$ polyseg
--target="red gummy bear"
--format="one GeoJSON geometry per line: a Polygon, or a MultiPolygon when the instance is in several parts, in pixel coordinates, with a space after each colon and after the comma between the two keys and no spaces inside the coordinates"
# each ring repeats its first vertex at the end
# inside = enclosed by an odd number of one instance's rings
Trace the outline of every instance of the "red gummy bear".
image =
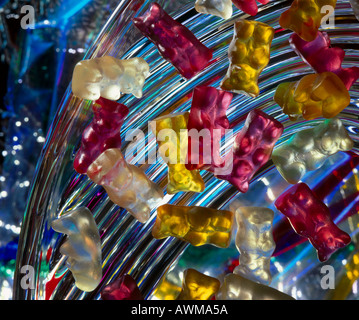
{"type": "Polygon", "coordinates": [[[129,112],[129,109],[124,105],[104,98],[100,98],[94,103],[93,107],[94,117],[92,121],[84,131],[82,135],[81,145],[76,155],[74,162],[74,167],[77,172],[81,174],[86,174],[88,168],[97,158],[104,151],[111,148],[121,148],[121,138],[120,131],[125,118],[129,112]]]}
{"type": "Polygon", "coordinates": [[[144,299],[139,289],[135,280],[131,276],[126,274],[122,276],[117,280],[113,282],[108,285],[102,290],[101,295],[102,300],[144,300],[144,299]]]}
{"type": "Polygon", "coordinates": [[[282,134],[284,129],[283,125],[278,121],[260,110],[254,109],[248,115],[243,128],[236,136],[232,153],[229,153],[226,158],[224,170],[228,170],[231,165],[232,167],[231,173],[223,175],[215,173],[215,176],[220,179],[228,181],[240,191],[244,193],[248,191],[250,180],[254,175],[270,158],[275,144],[282,134]]]}
{"type": "MultiPolygon", "coordinates": [[[[257,0],[232,0],[233,4],[239,9],[248,14],[252,16],[255,16],[258,12],[258,7],[256,1],[257,0]]],[[[263,4],[266,4],[270,1],[268,0],[258,0],[259,2],[263,4]]]]}
{"type": "Polygon", "coordinates": [[[229,121],[226,115],[227,110],[233,98],[233,94],[225,91],[218,90],[212,87],[202,86],[194,88],[192,103],[187,127],[188,129],[188,160],[185,166],[189,170],[204,169],[210,167],[214,168],[221,166],[220,147],[220,139],[225,135],[225,130],[229,128],[229,121]],[[201,132],[205,135],[199,140],[199,135],[201,132]],[[198,140],[194,135],[197,135],[198,140]],[[191,133],[192,128],[193,132],[191,133]]]}
{"type": "Polygon", "coordinates": [[[294,51],[309,65],[318,73],[327,72],[333,72],[342,80],[348,90],[359,77],[359,67],[342,68],[342,63],[345,56],[345,51],[338,47],[331,47],[330,38],[326,32],[318,32],[316,39],[310,42],[304,40],[294,33],[290,38],[290,44],[294,51]]]}
{"type": "Polygon", "coordinates": [[[328,260],[333,253],[340,248],[344,247],[350,243],[351,239],[349,235],[337,227],[331,219],[330,212],[327,206],[320,200],[316,196],[308,186],[304,183],[300,183],[295,185],[285,192],[276,200],[275,205],[278,210],[287,217],[295,232],[301,236],[306,237],[317,251],[319,260],[322,262],[328,260]]]}
{"type": "Polygon", "coordinates": [[[173,65],[183,77],[189,79],[207,66],[212,58],[213,52],[200,42],[190,30],[172,18],[162,9],[160,5],[156,3],[152,3],[150,7],[143,16],[133,19],[133,23],[141,32],[145,36],[156,45],[162,57],[173,65]]]}

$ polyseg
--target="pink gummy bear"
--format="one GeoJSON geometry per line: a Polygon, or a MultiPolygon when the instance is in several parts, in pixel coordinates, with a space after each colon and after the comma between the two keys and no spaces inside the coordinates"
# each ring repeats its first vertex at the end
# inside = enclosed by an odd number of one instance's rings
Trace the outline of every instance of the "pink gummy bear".
{"type": "Polygon", "coordinates": [[[84,131],[82,135],[81,145],[76,155],[74,162],[74,167],[77,172],[81,174],[86,174],[88,168],[97,158],[104,151],[111,148],[121,148],[121,138],[120,131],[125,118],[129,112],[129,109],[124,105],[104,98],[100,98],[94,103],[93,107],[94,117],[92,121],[84,131]]]}
{"type": "Polygon", "coordinates": [[[228,181],[240,191],[244,193],[248,190],[250,180],[254,175],[270,158],[275,144],[282,134],[284,129],[283,125],[278,121],[260,110],[254,109],[247,116],[244,126],[237,136],[236,136],[232,153],[228,154],[225,161],[225,168],[232,165],[232,170],[229,174],[223,175],[214,174],[217,178],[228,181]]]}
{"type": "Polygon", "coordinates": [[[143,16],[133,19],[133,23],[141,32],[145,36],[155,44],[163,58],[170,62],[178,71],[185,78],[189,79],[207,66],[212,58],[213,52],[200,42],[190,30],[172,18],[162,9],[160,5],[156,3],[152,3],[149,9],[145,12],[143,16]]]}
{"type": "Polygon", "coordinates": [[[144,299],[134,279],[129,275],[127,274],[122,276],[117,280],[113,282],[108,285],[102,290],[101,295],[102,300],[144,300],[144,299]]]}
{"type": "MultiPolygon", "coordinates": [[[[252,16],[255,16],[258,12],[258,7],[256,1],[257,0],[232,0],[233,4],[239,9],[248,14],[252,16]]],[[[266,4],[270,1],[268,0],[259,0],[257,1],[263,4],[266,4]]]]}
{"type": "Polygon", "coordinates": [[[295,33],[290,37],[290,44],[294,51],[309,65],[318,73],[327,72],[333,72],[342,80],[348,90],[359,77],[359,67],[342,68],[342,63],[345,56],[345,51],[338,47],[330,47],[331,43],[328,34],[325,32],[318,32],[316,39],[310,42],[308,42],[302,39],[295,33]]]}
{"type": "Polygon", "coordinates": [[[229,121],[226,115],[227,110],[233,98],[233,94],[225,91],[217,90],[216,88],[205,86],[201,86],[194,89],[192,103],[187,127],[188,129],[188,160],[185,166],[189,170],[205,169],[207,167],[217,167],[222,166],[222,161],[220,155],[220,139],[225,135],[225,130],[229,128],[229,121]],[[200,134],[203,131],[204,137],[196,140],[195,134],[200,134]],[[193,128],[193,135],[190,133],[193,128]]]}
{"type": "Polygon", "coordinates": [[[277,209],[287,217],[295,232],[301,236],[308,238],[310,242],[318,252],[318,257],[321,262],[328,260],[331,255],[337,250],[347,245],[351,242],[350,236],[335,225],[331,218],[329,208],[320,200],[316,196],[305,183],[300,183],[295,185],[285,192],[276,200],[275,205],[277,209]]]}

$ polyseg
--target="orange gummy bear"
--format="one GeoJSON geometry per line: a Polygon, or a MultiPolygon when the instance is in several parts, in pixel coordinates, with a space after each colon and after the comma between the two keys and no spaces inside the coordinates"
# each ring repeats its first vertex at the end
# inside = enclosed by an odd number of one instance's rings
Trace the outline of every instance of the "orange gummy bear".
{"type": "Polygon", "coordinates": [[[327,14],[327,10],[321,10],[325,6],[331,6],[335,8],[337,0],[294,0],[290,8],[281,14],[279,21],[280,26],[285,29],[289,29],[293,31],[300,37],[304,40],[309,42],[315,40],[318,31],[321,24],[322,18],[327,14]]]}
{"type": "Polygon", "coordinates": [[[350,102],[350,96],[348,90],[338,76],[331,72],[322,72],[324,73],[306,75],[296,82],[289,82],[281,83],[277,88],[274,97],[275,102],[279,104],[282,108],[284,113],[287,114],[292,121],[297,120],[301,114],[305,120],[310,120],[319,117],[332,118],[339,114],[342,110],[348,106],[350,102]]]}

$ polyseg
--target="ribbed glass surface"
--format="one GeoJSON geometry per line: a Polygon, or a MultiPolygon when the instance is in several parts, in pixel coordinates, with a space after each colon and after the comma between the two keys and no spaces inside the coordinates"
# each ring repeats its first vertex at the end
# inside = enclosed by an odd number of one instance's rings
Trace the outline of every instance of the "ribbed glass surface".
{"type": "MultiPolygon", "coordinates": [[[[69,86],[48,134],[32,185],[21,232],[14,285],[14,299],[99,299],[101,288],[124,273],[129,273],[135,278],[146,297],[151,297],[161,278],[171,269],[172,273],[191,265],[186,257],[188,247],[186,243],[172,238],[157,240],[152,238],[151,229],[157,213],[152,211],[151,219],[143,225],[110,201],[102,188],[92,183],[86,176],[77,174],[73,168],[73,160],[79,146],[82,132],[92,118],[91,104],[73,97],[69,86]],[[85,293],[75,287],[72,275],[66,268],[64,259],[58,250],[65,237],[54,232],[50,226],[50,221],[64,212],[80,206],[87,206],[93,213],[101,234],[103,262],[103,278],[98,288],[90,293],[85,293]],[[19,271],[22,265],[32,265],[36,272],[36,289],[27,291],[20,288],[21,275],[19,271]]],[[[150,64],[151,74],[145,85],[143,98],[137,99],[131,95],[124,96],[118,101],[129,106],[130,112],[123,125],[123,151],[128,161],[144,169],[149,178],[166,190],[167,178],[167,165],[160,159],[154,164],[143,163],[145,155],[156,150],[156,143],[153,135],[148,133],[148,122],[164,114],[190,111],[192,90],[198,85],[206,84],[217,88],[228,67],[227,49],[233,35],[233,22],[239,18],[253,19],[270,24],[276,31],[271,50],[271,60],[260,76],[259,83],[261,92],[258,98],[250,98],[243,95],[235,95],[228,111],[228,117],[235,134],[242,128],[247,113],[254,108],[260,109],[282,122],[286,129],[278,144],[285,141],[296,132],[314,126],[324,120],[290,122],[272,98],[278,84],[284,81],[294,81],[306,74],[314,72],[291,50],[288,41],[291,31],[282,29],[277,22],[280,15],[292,1],[272,1],[267,5],[261,7],[257,16],[251,17],[236,9],[232,18],[226,21],[216,17],[197,13],[194,9],[194,1],[157,1],[166,11],[185,25],[207,46],[214,50],[215,63],[190,80],[184,80],[158,53],[157,48],[134,28],[131,19],[145,11],[151,1],[138,1],[122,0],[93,45],[86,55],[85,60],[107,54],[119,58],[142,57],[150,64]],[[124,141],[131,129],[139,129],[146,133],[146,140],[137,140],[137,154],[131,155],[130,141],[124,141]]],[[[352,298],[355,290],[353,281],[345,282],[346,268],[356,254],[358,221],[357,217],[359,181],[356,169],[358,165],[359,113],[358,105],[359,85],[355,84],[350,90],[351,104],[338,116],[344,123],[355,143],[354,149],[348,153],[340,153],[330,158],[322,169],[307,175],[305,181],[318,192],[322,192],[326,204],[331,208],[339,203],[345,203],[341,208],[334,208],[336,222],[346,231],[352,235],[353,243],[326,263],[335,267],[338,284],[342,279],[348,294],[344,298],[352,298]]],[[[273,260],[273,286],[300,299],[319,299],[334,298],[318,288],[320,284],[310,280],[309,275],[320,276],[319,269],[321,265],[315,256],[315,252],[308,243],[297,244],[283,221],[283,217],[275,210],[275,221],[277,240],[277,253],[273,260]],[[296,294],[301,286],[308,288],[296,294]]],[[[206,189],[202,194],[182,193],[174,195],[165,195],[163,203],[204,206],[220,209],[227,208],[231,202],[238,201],[245,205],[274,207],[273,202],[289,185],[281,178],[272,163],[268,163],[256,175],[247,194],[241,194],[227,182],[218,180],[205,171],[201,172],[206,184],[206,189]]],[[[348,1],[338,0],[335,12],[335,28],[327,30],[333,45],[344,48],[346,52],[344,67],[359,65],[359,26],[348,1]]],[[[200,259],[191,263],[200,271],[205,271],[220,278],[225,270],[219,270],[230,258],[237,259],[233,244],[230,248],[215,254],[217,258],[213,260],[200,259]]],[[[223,146],[223,152],[230,149],[232,140],[223,146]]],[[[212,250],[205,246],[198,250],[212,250]]]]}

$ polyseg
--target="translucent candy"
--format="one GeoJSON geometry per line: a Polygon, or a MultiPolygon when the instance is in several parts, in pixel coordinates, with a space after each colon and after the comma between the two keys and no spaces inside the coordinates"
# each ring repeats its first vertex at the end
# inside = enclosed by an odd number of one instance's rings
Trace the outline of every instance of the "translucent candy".
{"type": "Polygon", "coordinates": [[[256,172],[270,159],[273,148],[276,142],[283,133],[283,125],[272,117],[257,109],[253,109],[248,115],[244,126],[235,138],[233,152],[228,154],[225,159],[225,164],[224,171],[228,168],[232,168],[229,173],[224,175],[220,174],[215,174],[216,178],[228,181],[240,191],[244,193],[248,191],[250,181],[256,172]]]}
{"type": "Polygon", "coordinates": [[[318,30],[321,25],[322,18],[327,14],[327,10],[321,10],[325,6],[330,6],[335,8],[337,0],[294,0],[292,3],[290,8],[281,14],[279,21],[280,26],[285,29],[289,29],[293,31],[305,41],[312,41],[316,38],[318,30]]]}
{"type": "Polygon", "coordinates": [[[295,300],[294,298],[271,287],[252,281],[241,276],[237,274],[227,274],[224,279],[224,281],[219,291],[216,296],[216,300],[295,300]]]}
{"type": "MultiPolygon", "coordinates": [[[[252,16],[255,16],[258,12],[258,7],[256,1],[257,0],[232,0],[233,4],[239,9],[248,14],[252,16]]],[[[266,4],[270,1],[268,0],[259,0],[257,1],[263,4],[266,4]]]]}
{"type": "Polygon", "coordinates": [[[167,204],[160,206],[157,210],[157,218],[152,230],[153,237],[157,239],[162,239],[171,236],[188,242],[195,246],[199,246],[209,244],[219,247],[225,248],[229,246],[231,239],[232,228],[234,220],[234,214],[230,211],[218,210],[204,207],[188,206],[180,206],[167,204]]]}
{"type": "Polygon", "coordinates": [[[135,280],[129,275],[125,274],[115,281],[106,286],[101,292],[101,296],[102,300],[144,300],[144,299],[139,289],[135,280]]]}
{"type": "Polygon", "coordinates": [[[305,183],[300,183],[293,186],[282,194],[275,202],[276,208],[287,217],[295,232],[301,236],[306,237],[317,251],[319,260],[322,262],[326,261],[334,252],[350,243],[351,239],[349,235],[337,227],[332,220],[328,207],[320,200],[316,196],[305,183]]]}
{"type": "Polygon", "coordinates": [[[359,4],[358,0],[349,0],[350,3],[356,17],[359,22],[359,4]]]}
{"type": "Polygon", "coordinates": [[[270,260],[275,248],[275,244],[272,233],[273,232],[272,227],[274,212],[270,209],[262,207],[238,207],[232,209],[236,215],[237,225],[236,246],[240,254],[239,259],[239,265],[234,269],[233,273],[238,274],[248,279],[268,285],[271,283],[270,264],[270,260]]]}
{"type": "Polygon", "coordinates": [[[297,34],[293,34],[290,38],[290,44],[294,51],[310,66],[318,73],[325,72],[333,72],[341,79],[348,90],[350,89],[353,84],[359,77],[359,67],[342,68],[342,63],[345,56],[345,52],[342,48],[330,46],[330,40],[328,34],[325,32],[318,32],[317,36],[314,41],[309,42],[302,40],[297,34]]]}
{"type": "Polygon", "coordinates": [[[220,282],[218,279],[208,276],[197,271],[193,269],[185,269],[183,276],[183,283],[182,290],[176,300],[210,300],[218,291],[220,287],[220,282]]]}
{"type": "Polygon", "coordinates": [[[67,240],[61,245],[60,250],[61,254],[67,256],[67,264],[75,279],[75,285],[81,290],[89,292],[93,291],[100,283],[102,276],[102,265],[101,240],[97,226],[91,211],[85,207],[81,207],[81,208],[71,211],[52,221],[51,226],[57,232],[67,234],[67,240]]]}
{"type": "Polygon", "coordinates": [[[196,11],[200,13],[207,14],[215,15],[224,19],[228,19],[233,16],[232,15],[233,11],[232,4],[231,0],[196,0],[195,7],[196,11]]]}
{"type": "Polygon", "coordinates": [[[127,163],[119,149],[108,149],[101,154],[89,167],[87,173],[88,177],[97,184],[103,186],[112,202],[125,209],[139,221],[143,223],[149,219],[151,211],[158,203],[163,198],[163,194],[159,187],[149,179],[141,169],[133,165],[127,163]]]}
{"type": "Polygon", "coordinates": [[[142,98],[142,89],[146,79],[149,75],[149,66],[143,58],[133,58],[126,60],[122,60],[109,56],[102,57],[88,60],[83,60],[76,65],[73,73],[72,84],[72,90],[74,95],[83,99],[93,100],[97,100],[101,97],[111,100],[118,100],[122,93],[131,93],[138,98],[142,98]]]}
{"type": "Polygon", "coordinates": [[[340,151],[348,151],[353,148],[354,143],[342,123],[338,118],[335,118],[326,120],[313,128],[300,131],[294,135],[285,143],[274,150],[272,154],[272,160],[278,170],[284,179],[288,182],[294,184],[298,183],[305,175],[309,171],[315,170],[319,169],[330,156],[340,151]]]}
{"type": "Polygon", "coordinates": [[[188,111],[185,113],[168,115],[155,119],[150,125],[152,131],[156,137],[159,148],[158,151],[163,160],[165,161],[168,167],[168,178],[167,193],[172,194],[177,193],[182,191],[187,192],[202,192],[206,188],[198,170],[194,170],[190,171],[186,169],[185,165],[188,147],[188,137],[187,126],[189,115],[188,111]]]}
{"type": "Polygon", "coordinates": [[[86,174],[88,168],[93,161],[105,150],[111,148],[121,148],[121,133],[120,131],[125,118],[129,112],[129,110],[125,105],[102,98],[101,98],[94,103],[93,108],[94,117],[92,121],[84,131],[82,135],[81,145],[74,160],[74,167],[77,172],[81,174],[86,174]]]}
{"type": "Polygon", "coordinates": [[[152,3],[149,8],[143,16],[133,19],[134,25],[140,30],[142,34],[155,44],[163,58],[171,63],[183,77],[189,79],[202,70],[207,67],[212,57],[213,52],[200,42],[190,30],[172,18],[156,3],[152,3]]]}
{"type": "Polygon", "coordinates": [[[227,110],[233,97],[231,93],[219,90],[212,87],[201,86],[194,89],[192,103],[187,126],[189,131],[188,140],[188,157],[186,167],[188,170],[203,169],[207,167],[213,168],[222,166],[222,161],[220,154],[220,141],[224,134],[226,129],[229,129],[229,121],[226,115],[227,110]],[[198,135],[203,132],[203,138],[198,135]]]}
{"type": "Polygon", "coordinates": [[[291,121],[295,121],[302,115],[305,120],[311,120],[319,117],[332,118],[336,116],[350,104],[350,95],[344,84],[338,76],[331,72],[324,72],[319,74],[310,74],[303,77],[298,82],[285,82],[278,85],[274,97],[275,102],[279,104],[282,108],[284,113],[288,115],[291,121]]]}
{"type": "Polygon", "coordinates": [[[234,92],[248,95],[252,97],[256,97],[259,95],[258,78],[263,69],[266,67],[270,59],[270,49],[272,40],[274,36],[274,29],[267,24],[251,20],[236,20],[234,27],[234,36],[229,48],[228,54],[230,63],[227,73],[221,83],[221,89],[234,92]]]}

